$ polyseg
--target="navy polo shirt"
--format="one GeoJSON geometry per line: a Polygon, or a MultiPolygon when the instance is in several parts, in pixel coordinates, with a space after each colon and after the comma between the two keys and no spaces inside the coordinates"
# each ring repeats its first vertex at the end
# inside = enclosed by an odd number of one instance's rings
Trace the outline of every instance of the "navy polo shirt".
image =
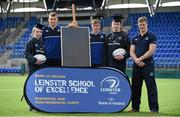
{"type": "Polygon", "coordinates": [[[61,29],[60,31],[60,27],[58,24],[53,31],[50,27],[51,26],[47,26],[43,28],[42,40],[45,48],[45,51],[47,59],[61,59],[61,42],[60,33],[61,29]]]}
{"type": "Polygon", "coordinates": [[[102,32],[101,32],[97,34],[95,34],[91,32],[90,34],[91,48],[91,63],[94,64],[104,64],[105,51],[104,53],[105,46],[104,44],[105,42],[106,34],[102,32]]]}
{"type": "MultiPolygon", "coordinates": [[[[149,49],[150,44],[152,43],[156,44],[157,39],[156,35],[149,31],[144,35],[142,37],[139,33],[134,39],[133,37],[131,44],[135,45],[135,53],[138,58],[145,54],[149,49]]],[[[153,58],[153,56],[152,56],[147,59],[148,60],[152,60],[153,58]]]]}

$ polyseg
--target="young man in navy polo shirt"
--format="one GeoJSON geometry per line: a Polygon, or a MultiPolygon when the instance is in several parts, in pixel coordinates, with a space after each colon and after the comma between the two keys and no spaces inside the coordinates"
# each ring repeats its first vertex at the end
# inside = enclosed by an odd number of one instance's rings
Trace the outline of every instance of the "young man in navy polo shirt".
{"type": "Polygon", "coordinates": [[[47,25],[47,26],[43,28],[42,39],[45,49],[46,57],[47,59],[46,64],[47,62],[47,67],[60,67],[61,65],[61,43],[60,38],[61,40],[60,33],[60,26],[56,23],[58,23],[58,17],[56,13],[55,12],[51,12],[49,15],[48,21],[49,25],[47,25]]]}
{"type": "Polygon", "coordinates": [[[101,27],[100,20],[96,18],[97,19],[93,19],[91,22],[92,32],[90,32],[91,49],[91,66],[94,67],[100,67],[105,66],[105,42],[106,34],[103,32],[101,32],[101,27]]]}
{"type": "Polygon", "coordinates": [[[153,53],[155,52],[156,46],[157,38],[152,32],[148,31],[148,21],[146,17],[140,17],[138,20],[139,33],[136,37],[132,39],[132,43],[130,49],[130,55],[134,61],[132,76],[132,109],[129,111],[134,112],[139,112],[140,108],[141,98],[142,87],[143,81],[144,79],[146,84],[147,89],[149,106],[151,112],[157,112],[159,111],[158,98],[157,86],[156,85],[154,73],[154,68],[153,53]]]}

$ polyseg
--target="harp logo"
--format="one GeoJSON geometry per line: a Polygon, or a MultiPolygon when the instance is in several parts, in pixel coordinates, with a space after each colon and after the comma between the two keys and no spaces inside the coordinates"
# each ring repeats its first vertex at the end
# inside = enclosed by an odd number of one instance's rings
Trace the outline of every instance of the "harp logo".
{"type": "Polygon", "coordinates": [[[111,94],[118,94],[116,93],[121,92],[121,89],[119,87],[119,79],[118,78],[113,76],[111,76],[104,78],[101,82],[101,86],[100,90],[101,92],[105,92],[111,94]]]}

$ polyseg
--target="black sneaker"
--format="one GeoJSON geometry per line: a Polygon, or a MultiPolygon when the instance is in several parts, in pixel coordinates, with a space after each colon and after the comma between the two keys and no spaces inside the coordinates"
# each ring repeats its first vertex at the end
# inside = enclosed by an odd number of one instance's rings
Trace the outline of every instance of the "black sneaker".
{"type": "Polygon", "coordinates": [[[132,107],[132,109],[127,112],[139,112],[139,110],[133,109],[132,107]]]}
{"type": "Polygon", "coordinates": [[[156,110],[149,110],[153,113],[158,113],[158,111],[156,110]]]}
{"type": "Polygon", "coordinates": [[[31,107],[30,106],[29,111],[32,111],[34,109],[31,107]]]}

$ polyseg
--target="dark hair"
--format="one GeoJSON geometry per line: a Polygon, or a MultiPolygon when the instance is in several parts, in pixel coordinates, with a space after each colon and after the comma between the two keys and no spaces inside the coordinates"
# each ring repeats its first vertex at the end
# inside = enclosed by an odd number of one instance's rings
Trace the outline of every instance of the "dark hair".
{"type": "Polygon", "coordinates": [[[117,14],[113,16],[113,20],[111,21],[117,22],[118,24],[118,22],[122,23],[122,19],[124,19],[124,18],[121,14],[117,14]]]}

